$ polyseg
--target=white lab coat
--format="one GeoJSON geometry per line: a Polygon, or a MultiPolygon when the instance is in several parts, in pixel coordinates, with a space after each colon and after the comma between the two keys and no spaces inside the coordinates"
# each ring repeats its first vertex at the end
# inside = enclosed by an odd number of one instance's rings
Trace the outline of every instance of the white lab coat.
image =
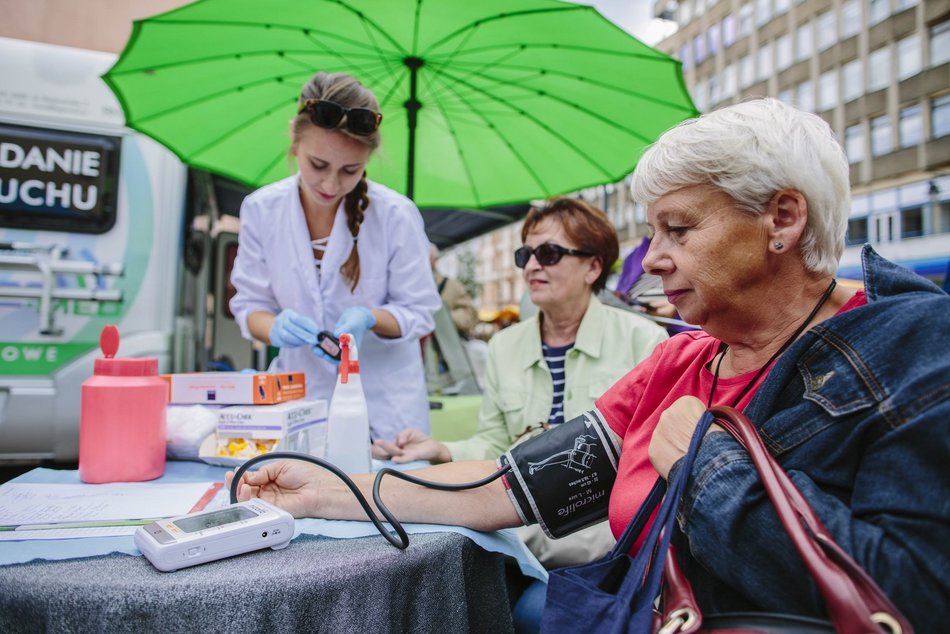
{"type": "MultiPolygon", "coordinates": [[[[369,182],[370,203],[359,231],[360,279],[354,292],[338,270],[348,257],[353,244],[342,203],[337,212],[322,263],[322,273],[317,274],[306,221],[298,192],[298,174],[257,190],[243,201],[240,214],[239,248],[230,279],[237,292],[229,304],[245,339],[253,339],[246,324],[249,313],[262,310],[277,314],[287,307],[313,319],[320,329],[331,331],[343,310],[354,305],[386,309],[398,322],[402,335],[397,339],[382,338],[368,330],[359,349],[360,372],[367,401],[372,437],[391,440],[399,430],[412,426],[429,433],[428,401],[419,339],[434,329],[433,314],[442,306],[427,259],[429,247],[421,215],[413,203],[407,198],[377,183],[369,182]]],[[[315,356],[309,346],[282,349],[269,368],[273,371],[305,371],[308,398],[330,399],[336,382],[336,366],[315,356]]]]}

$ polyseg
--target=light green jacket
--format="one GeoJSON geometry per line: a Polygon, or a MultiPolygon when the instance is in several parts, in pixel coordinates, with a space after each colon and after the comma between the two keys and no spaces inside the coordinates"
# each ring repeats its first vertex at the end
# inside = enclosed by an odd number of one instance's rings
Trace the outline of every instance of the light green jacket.
{"type": "MultiPolygon", "coordinates": [[[[540,432],[540,423],[548,421],[553,399],[552,378],[542,353],[538,315],[500,331],[490,339],[485,379],[486,389],[482,401],[477,429],[472,437],[464,441],[446,442],[454,460],[498,458],[530,428],[530,436],[540,432]]],[[[579,327],[574,346],[568,353],[565,362],[564,420],[569,420],[592,408],[595,400],[632,368],[650,354],[656,345],[667,338],[666,331],[649,320],[632,312],[604,305],[593,296],[579,327]]]]}

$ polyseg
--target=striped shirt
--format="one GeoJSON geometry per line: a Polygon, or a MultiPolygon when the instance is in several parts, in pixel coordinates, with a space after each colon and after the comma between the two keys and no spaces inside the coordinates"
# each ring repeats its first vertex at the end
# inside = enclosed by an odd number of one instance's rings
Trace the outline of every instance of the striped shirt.
{"type": "Polygon", "coordinates": [[[574,346],[573,342],[564,346],[554,347],[542,343],[543,356],[551,374],[553,386],[553,400],[548,423],[553,426],[564,422],[564,413],[563,409],[565,382],[565,360],[567,352],[574,346]]]}

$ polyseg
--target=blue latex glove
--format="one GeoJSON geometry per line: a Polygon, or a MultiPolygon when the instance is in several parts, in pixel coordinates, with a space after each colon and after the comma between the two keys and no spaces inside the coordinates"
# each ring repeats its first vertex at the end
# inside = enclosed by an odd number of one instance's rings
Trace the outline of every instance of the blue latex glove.
{"type": "Polygon", "coordinates": [[[270,330],[269,337],[271,345],[282,348],[289,348],[315,344],[317,340],[319,329],[313,320],[290,309],[285,309],[277,316],[270,330]]]}
{"type": "Polygon", "coordinates": [[[376,320],[370,309],[363,306],[353,306],[344,310],[337,321],[333,331],[334,336],[339,337],[343,332],[350,333],[353,337],[358,350],[361,346],[362,338],[366,331],[370,329],[376,324],[376,320]]]}

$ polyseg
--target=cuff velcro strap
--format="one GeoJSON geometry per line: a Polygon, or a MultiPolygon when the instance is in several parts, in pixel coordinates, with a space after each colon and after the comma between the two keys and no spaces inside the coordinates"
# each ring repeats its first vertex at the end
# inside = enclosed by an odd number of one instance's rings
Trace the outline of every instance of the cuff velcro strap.
{"type": "Polygon", "coordinates": [[[607,515],[610,492],[615,481],[620,451],[600,412],[595,409],[555,427],[510,449],[500,460],[501,465],[510,464],[512,469],[506,476],[508,493],[517,511],[527,524],[538,523],[546,535],[553,538],[562,537],[601,520],[607,515]]]}

